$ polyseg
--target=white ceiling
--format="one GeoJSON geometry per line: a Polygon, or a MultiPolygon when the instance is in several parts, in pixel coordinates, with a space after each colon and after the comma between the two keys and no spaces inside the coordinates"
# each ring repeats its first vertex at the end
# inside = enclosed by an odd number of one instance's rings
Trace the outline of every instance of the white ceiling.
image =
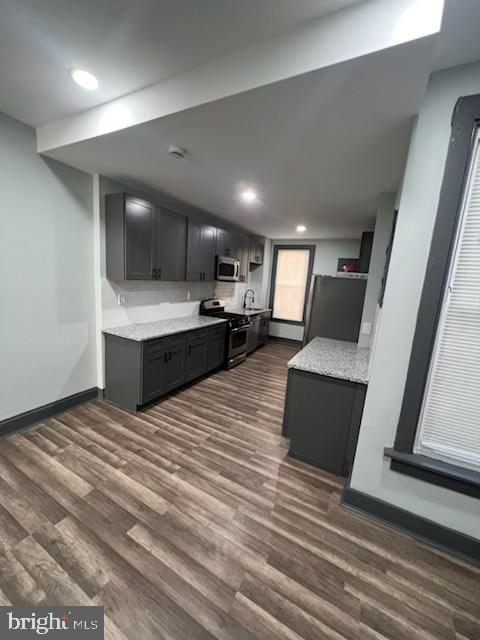
{"type": "Polygon", "coordinates": [[[445,0],[442,28],[437,41],[436,57],[434,61],[433,70],[439,70],[479,60],[480,56],[480,0],[445,0]]]}
{"type": "Polygon", "coordinates": [[[372,226],[379,193],[396,189],[402,174],[413,116],[423,93],[425,80],[425,55],[429,44],[426,39],[271,85],[140,125],[57,149],[49,155],[80,168],[105,174],[137,185],[143,183],[217,214],[250,230],[275,238],[293,236],[297,224],[306,224],[309,237],[358,237],[361,231],[372,226]],[[243,183],[257,188],[261,201],[253,206],[242,205],[236,196],[243,183]],[[167,152],[169,144],[183,145],[190,154],[182,161],[171,159],[167,152]]]}
{"type": "MultiPolygon", "coordinates": [[[[480,0],[447,0],[441,34],[435,37],[436,57],[432,64],[430,37],[270,85],[126,129],[56,149],[48,155],[79,168],[158,190],[210,211],[255,232],[274,238],[293,237],[296,224],[305,224],[309,230],[304,237],[356,237],[372,224],[380,192],[398,188],[404,166],[413,115],[418,112],[429,71],[480,59],[480,0]],[[237,195],[243,183],[257,188],[261,201],[249,208],[239,203],[237,195]],[[169,143],[185,146],[190,153],[184,161],[174,161],[166,154],[169,143]]],[[[355,4],[355,0],[0,0],[0,109],[32,125],[46,123],[114,99],[295,27],[303,22],[355,4]],[[90,93],[74,86],[66,72],[73,66],[82,66],[99,75],[101,90],[90,93]]]]}
{"type": "Polygon", "coordinates": [[[355,4],[361,0],[8,0],[0,0],[0,110],[34,126],[46,123],[106,102],[177,74],[281,32],[309,19],[322,16],[355,4]],[[86,92],[72,83],[67,73],[74,66],[92,71],[100,80],[100,89],[95,92],[86,92]]]}

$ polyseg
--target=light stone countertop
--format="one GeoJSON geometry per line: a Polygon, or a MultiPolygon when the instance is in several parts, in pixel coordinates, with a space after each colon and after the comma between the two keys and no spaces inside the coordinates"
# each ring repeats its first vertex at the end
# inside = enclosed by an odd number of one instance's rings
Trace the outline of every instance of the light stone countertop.
{"type": "Polygon", "coordinates": [[[316,337],[288,362],[288,367],[303,371],[363,384],[368,384],[370,349],[362,348],[355,343],[316,337]]]}
{"type": "Polygon", "coordinates": [[[143,341],[189,331],[227,322],[228,320],[198,315],[193,315],[179,318],[143,323],[135,323],[118,327],[103,329],[103,333],[120,337],[136,341],[143,341]]]}

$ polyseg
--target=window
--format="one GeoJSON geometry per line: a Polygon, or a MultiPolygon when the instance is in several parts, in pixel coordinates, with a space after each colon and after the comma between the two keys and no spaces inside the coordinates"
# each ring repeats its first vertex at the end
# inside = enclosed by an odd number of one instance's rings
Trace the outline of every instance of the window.
{"type": "Polygon", "coordinates": [[[300,324],[304,323],[306,296],[310,282],[313,260],[314,246],[284,246],[276,245],[274,251],[272,275],[271,296],[270,304],[272,308],[272,319],[284,322],[300,324]]]}
{"type": "Polygon", "coordinates": [[[436,219],[419,310],[402,405],[394,446],[385,450],[393,470],[472,496],[480,497],[480,95],[459,98],[452,119],[452,130],[436,219]]]}
{"type": "Polygon", "coordinates": [[[443,301],[420,420],[413,451],[470,468],[480,470],[480,147],[477,135],[468,181],[443,301]]]}

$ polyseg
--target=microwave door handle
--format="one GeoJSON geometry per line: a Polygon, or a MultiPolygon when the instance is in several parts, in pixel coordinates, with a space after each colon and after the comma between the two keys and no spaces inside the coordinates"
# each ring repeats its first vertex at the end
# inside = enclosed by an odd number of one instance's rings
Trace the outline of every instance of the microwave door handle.
{"type": "Polygon", "coordinates": [[[240,262],[236,261],[235,266],[235,278],[238,279],[239,277],[239,263],[240,262]]]}

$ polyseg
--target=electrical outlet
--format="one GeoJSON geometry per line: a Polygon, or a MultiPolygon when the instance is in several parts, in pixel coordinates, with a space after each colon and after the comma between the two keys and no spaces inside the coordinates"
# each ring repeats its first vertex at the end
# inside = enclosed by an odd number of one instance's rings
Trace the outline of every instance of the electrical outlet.
{"type": "Polygon", "coordinates": [[[370,335],[371,333],[372,327],[372,323],[368,322],[363,322],[362,325],[361,333],[364,335],[370,335]]]}
{"type": "Polygon", "coordinates": [[[118,294],[117,297],[117,304],[120,305],[125,305],[127,301],[127,298],[126,294],[118,294]]]}
{"type": "Polygon", "coordinates": [[[191,295],[190,291],[187,291],[187,301],[190,301],[191,295]]]}

